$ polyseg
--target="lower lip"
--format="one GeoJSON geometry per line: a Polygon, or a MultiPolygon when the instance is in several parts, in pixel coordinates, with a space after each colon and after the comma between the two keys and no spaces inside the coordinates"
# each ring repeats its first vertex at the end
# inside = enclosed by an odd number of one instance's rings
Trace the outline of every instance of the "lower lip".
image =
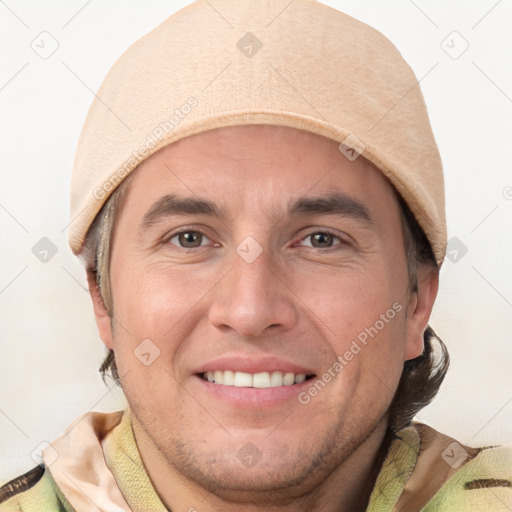
{"type": "Polygon", "coordinates": [[[263,408],[275,406],[292,399],[298,400],[298,394],[310,386],[313,379],[308,379],[301,383],[287,386],[260,388],[239,387],[222,385],[212,383],[196,375],[195,378],[206,392],[232,405],[239,407],[252,407],[263,408]]]}

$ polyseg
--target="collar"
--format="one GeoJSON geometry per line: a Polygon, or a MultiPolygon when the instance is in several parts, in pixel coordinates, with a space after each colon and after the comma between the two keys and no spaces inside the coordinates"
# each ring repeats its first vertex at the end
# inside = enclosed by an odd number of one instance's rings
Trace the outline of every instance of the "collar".
{"type": "MultiPolygon", "coordinates": [[[[145,469],[134,438],[129,410],[112,413],[88,413],[77,419],[66,431],[43,452],[43,459],[57,485],[74,509],[81,512],[161,512],[166,510],[152,485],[145,469]]],[[[366,512],[404,512],[408,510],[419,510],[434,497],[447,481],[451,481],[461,466],[470,467],[480,450],[459,445],[456,441],[423,424],[415,423],[401,430],[392,441],[378,476],[366,512]],[[468,457],[458,465],[449,463],[449,456],[455,448],[464,450],[468,457]]]]}

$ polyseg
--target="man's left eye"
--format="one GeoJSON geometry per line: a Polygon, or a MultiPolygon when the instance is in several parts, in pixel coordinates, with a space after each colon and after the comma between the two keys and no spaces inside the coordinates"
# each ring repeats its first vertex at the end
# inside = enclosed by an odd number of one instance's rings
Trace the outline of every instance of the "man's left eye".
{"type": "Polygon", "coordinates": [[[316,248],[329,248],[333,246],[336,240],[339,242],[344,242],[340,237],[328,232],[316,232],[308,235],[302,239],[302,243],[309,239],[311,243],[305,243],[304,245],[316,248]]]}
{"type": "Polygon", "coordinates": [[[194,248],[206,245],[209,240],[207,236],[203,232],[190,230],[178,233],[172,236],[168,241],[174,245],[184,248],[194,248]]]}

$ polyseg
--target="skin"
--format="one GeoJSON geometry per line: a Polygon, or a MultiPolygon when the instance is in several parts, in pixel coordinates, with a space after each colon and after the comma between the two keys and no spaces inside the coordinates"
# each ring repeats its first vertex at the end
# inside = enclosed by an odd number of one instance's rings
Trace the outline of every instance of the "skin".
{"type": "Polygon", "coordinates": [[[217,129],[192,136],[164,148],[143,162],[135,173],[116,223],[110,269],[113,299],[113,319],[109,318],[91,277],[91,291],[99,332],[105,345],[114,350],[124,392],[131,407],[134,433],[145,467],[163,503],[174,511],[200,510],[364,511],[382,460],[388,407],[396,390],[404,361],[421,355],[425,330],[437,291],[437,273],[429,268],[420,268],[418,293],[410,293],[399,205],[391,184],[363,157],[351,162],[339,152],[336,141],[288,127],[250,125],[217,129]],[[247,388],[239,388],[239,405],[211,393],[195,372],[202,364],[227,354],[251,360],[270,355],[311,370],[319,378],[348,350],[356,336],[374,323],[396,302],[403,308],[308,404],[301,404],[295,395],[276,402],[275,397],[247,403],[247,388]],[[338,191],[365,206],[373,223],[346,214],[286,214],[289,203],[301,196],[314,197],[338,191]],[[143,218],[158,200],[167,194],[208,199],[225,212],[223,219],[204,214],[166,215],[143,227],[143,218]],[[147,338],[159,348],[161,355],[146,367],[133,352],[147,338]],[[258,242],[263,252],[250,264],[235,251],[248,235],[258,242]],[[175,233],[196,230],[206,233],[196,247],[182,248],[184,238],[175,233]],[[260,459],[251,467],[241,462],[239,452],[248,442],[260,459]],[[328,231],[336,236],[319,238],[313,235],[328,231]]]}

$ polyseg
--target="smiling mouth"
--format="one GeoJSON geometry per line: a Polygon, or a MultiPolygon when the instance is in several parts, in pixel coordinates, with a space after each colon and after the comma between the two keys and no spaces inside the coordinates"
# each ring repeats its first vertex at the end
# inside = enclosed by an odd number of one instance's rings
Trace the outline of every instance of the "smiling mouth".
{"type": "Polygon", "coordinates": [[[289,372],[282,372],[278,371],[270,372],[251,373],[226,370],[217,370],[205,372],[198,374],[200,378],[211,383],[219,385],[260,389],[263,388],[289,386],[300,384],[310,379],[314,378],[315,374],[307,374],[303,373],[297,374],[289,372]]]}

